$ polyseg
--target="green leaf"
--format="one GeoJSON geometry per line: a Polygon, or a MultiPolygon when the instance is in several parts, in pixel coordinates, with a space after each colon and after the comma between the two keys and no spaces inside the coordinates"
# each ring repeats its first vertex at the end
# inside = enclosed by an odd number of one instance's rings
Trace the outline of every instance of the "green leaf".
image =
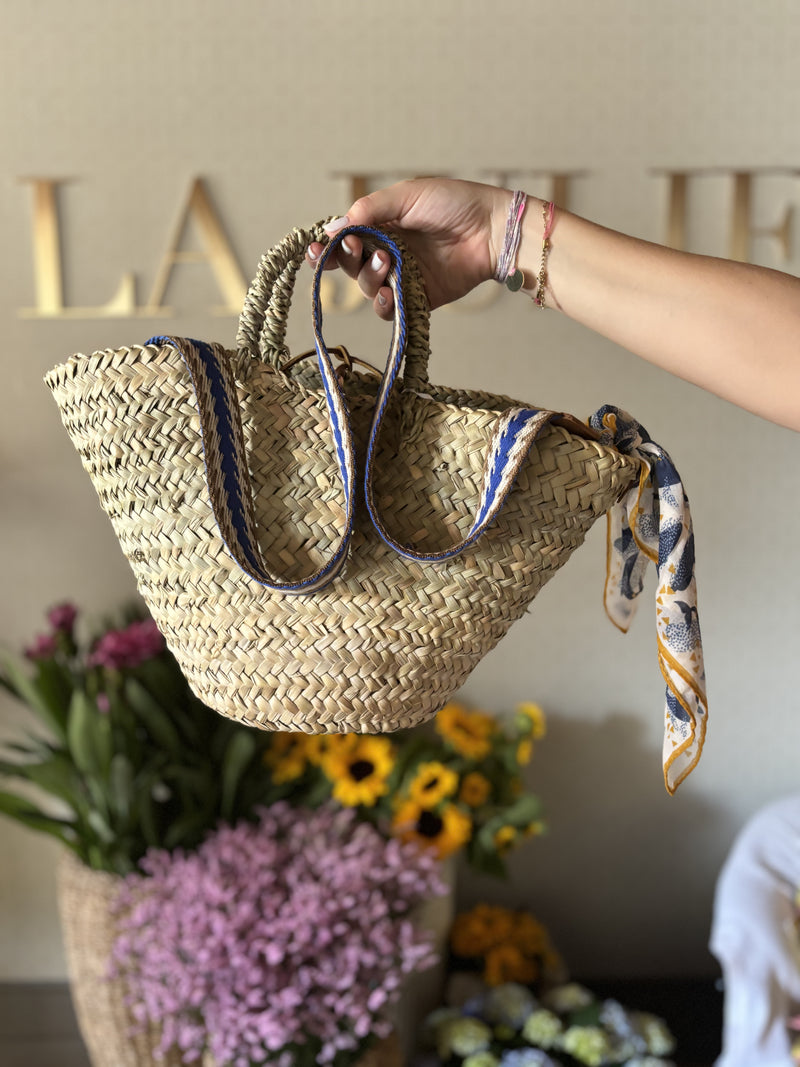
{"type": "Polygon", "coordinates": [[[159,831],[159,821],[156,809],[156,803],[153,797],[153,789],[157,781],[155,774],[148,774],[142,778],[137,794],[137,804],[136,813],[138,817],[138,824],[147,847],[161,847],[163,843],[159,831]]]}
{"type": "Polygon", "coordinates": [[[116,835],[111,827],[99,811],[95,809],[89,812],[87,822],[102,843],[107,844],[114,842],[116,835]]]}
{"type": "Polygon", "coordinates": [[[507,878],[508,873],[506,864],[495,848],[492,841],[488,844],[478,835],[468,844],[467,857],[470,866],[481,873],[502,879],[507,878]]]}
{"type": "Polygon", "coordinates": [[[58,705],[51,705],[46,694],[42,692],[36,681],[30,678],[13,657],[7,656],[1,656],[0,662],[10,688],[18,698],[29,706],[39,717],[52,733],[62,741],[66,741],[66,730],[60,714],[58,705]]]}
{"type": "Polygon", "coordinates": [[[254,754],[256,746],[255,741],[250,727],[242,727],[231,736],[224,754],[222,769],[222,781],[221,814],[224,819],[229,820],[233,818],[235,800],[238,787],[243,774],[254,754]]]}
{"type": "Polygon", "coordinates": [[[75,686],[74,681],[69,671],[61,664],[51,659],[36,660],[37,683],[43,699],[61,724],[62,729],[66,729],[71,694],[75,686]]]}
{"type": "Polygon", "coordinates": [[[182,754],[184,746],[175,727],[166,711],[144,686],[136,678],[127,678],[125,685],[125,695],[130,705],[142,721],[155,743],[173,755],[178,757],[182,754]]]}
{"type": "Polygon", "coordinates": [[[98,730],[99,719],[104,718],[83,690],[77,689],[73,693],[70,705],[67,727],[67,742],[76,766],[86,777],[97,778],[103,773],[94,734],[98,730]]]}
{"type": "Polygon", "coordinates": [[[175,819],[164,834],[163,846],[171,850],[178,847],[192,849],[196,847],[213,827],[203,812],[189,812],[175,819]]]}
{"type": "Polygon", "coordinates": [[[568,1026],[599,1026],[603,1007],[603,1001],[595,1001],[568,1014],[567,1019],[568,1026]]]}
{"type": "Polygon", "coordinates": [[[133,799],[134,785],[134,772],[130,761],[124,753],[117,753],[111,758],[109,774],[109,798],[112,808],[120,817],[126,823],[130,818],[133,799]]]}
{"type": "Polygon", "coordinates": [[[0,761],[0,774],[10,777],[21,778],[31,782],[44,791],[58,798],[70,806],[75,812],[79,803],[80,785],[76,778],[74,768],[66,756],[58,754],[46,760],[36,763],[15,763],[7,761],[0,761]]]}
{"type": "Polygon", "coordinates": [[[45,814],[31,806],[30,802],[14,794],[0,791],[0,813],[7,815],[31,829],[54,836],[72,848],[74,842],[73,823],[69,820],[56,818],[45,814]]]}

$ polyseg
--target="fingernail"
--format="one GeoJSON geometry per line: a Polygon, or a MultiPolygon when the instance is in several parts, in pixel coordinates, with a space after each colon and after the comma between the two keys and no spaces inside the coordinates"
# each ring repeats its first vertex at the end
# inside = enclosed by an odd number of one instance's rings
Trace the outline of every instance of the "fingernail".
{"type": "Polygon", "coordinates": [[[375,271],[379,271],[383,265],[382,260],[377,250],[373,255],[370,264],[371,268],[375,271]]]}
{"type": "Polygon", "coordinates": [[[319,254],[310,247],[307,250],[307,254],[309,258],[313,261],[315,261],[319,258],[319,254]]]}
{"type": "Polygon", "coordinates": [[[332,220],[329,222],[324,224],[323,228],[327,233],[332,234],[337,232],[347,226],[349,221],[348,216],[346,215],[332,220]]]}
{"type": "Polygon", "coordinates": [[[346,238],[341,241],[341,248],[349,255],[353,255],[353,250],[351,246],[346,238]]]}
{"type": "Polygon", "coordinates": [[[387,297],[382,293],[378,293],[378,302],[381,307],[385,307],[387,303],[387,297]]]}

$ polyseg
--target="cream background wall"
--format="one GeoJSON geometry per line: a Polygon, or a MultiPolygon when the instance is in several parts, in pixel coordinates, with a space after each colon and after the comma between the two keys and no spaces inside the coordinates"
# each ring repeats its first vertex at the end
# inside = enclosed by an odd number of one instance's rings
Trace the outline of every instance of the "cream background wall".
{"type": "MultiPolygon", "coordinates": [[[[209,314],[220,295],[206,267],[177,269],[168,297],[176,312],[170,319],[29,319],[17,313],[34,302],[28,176],[72,179],[61,191],[64,288],[69,304],[100,305],[110,298],[125,271],[134,271],[143,304],[191,177],[202,174],[247,278],[262,250],[292,228],[349,205],[348,173],[383,172],[383,179],[434,172],[511,182],[547,196],[550,182],[532,171],[581,171],[570,189],[572,210],[647,239],[665,240],[669,171],[719,168],[691,185],[687,233],[692,251],[727,254],[734,170],[787,169],[754,182],[753,219],[757,227],[774,227],[787,206],[800,207],[800,8],[791,0],[760,0],[757,18],[744,0],[674,0],[668,5],[631,0],[479,3],[474,0],[409,0],[397,5],[311,0],[143,0],[116,6],[93,0],[5,0],[0,10],[0,362],[0,480],[2,556],[0,642],[18,648],[37,628],[47,605],[73,598],[91,615],[114,607],[134,592],[131,575],[41,382],[42,373],[74,351],[136,342],[164,330],[232,342],[236,319],[209,314]]],[[[464,879],[463,894],[529,904],[549,923],[573,970],[583,974],[699,974],[714,967],[705,949],[715,875],[736,829],[760,804],[794,789],[797,781],[798,477],[800,438],[682,383],[553,314],[539,315],[524,299],[487,291],[488,308],[442,312],[434,318],[435,379],[491,389],[585,415],[607,400],[629,409],[672,453],[692,498],[711,711],[708,743],[700,766],[672,800],[664,792],[660,768],[662,686],[655,658],[651,579],[633,632],[623,638],[605,619],[601,604],[604,564],[603,524],[466,685],[464,700],[498,712],[530,698],[547,708],[550,726],[529,775],[549,810],[550,834],[517,857],[507,886],[464,879]]],[[[64,975],[53,892],[54,847],[0,821],[0,980],[39,980],[64,975]]],[[[364,312],[328,316],[328,330],[369,355],[386,342],[385,327],[364,312]]],[[[761,235],[752,240],[751,259],[798,273],[800,240],[783,260],[777,240],[761,235]]],[[[25,717],[6,701],[0,708],[4,735],[25,717]]],[[[304,301],[299,301],[293,335],[305,335],[304,301]]]]}

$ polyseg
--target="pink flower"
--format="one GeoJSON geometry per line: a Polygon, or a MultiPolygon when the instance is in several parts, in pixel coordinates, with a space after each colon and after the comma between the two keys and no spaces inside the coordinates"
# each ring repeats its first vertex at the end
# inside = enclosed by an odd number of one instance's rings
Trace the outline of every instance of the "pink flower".
{"type": "Polygon", "coordinates": [[[62,631],[70,635],[72,634],[76,618],[78,613],[76,607],[71,602],[64,602],[51,608],[48,613],[47,618],[53,630],[62,631]]]}
{"type": "Polygon", "coordinates": [[[54,634],[37,635],[32,644],[24,649],[24,653],[25,657],[31,660],[47,659],[53,656],[57,650],[57,643],[54,634]]]}
{"type": "Polygon", "coordinates": [[[165,643],[152,618],[134,622],[124,629],[109,631],[98,640],[88,660],[89,666],[100,666],[112,669],[133,668],[161,653],[165,647],[165,643]]]}
{"type": "Polygon", "coordinates": [[[222,825],[192,854],[150,851],[141,865],[145,873],[129,878],[118,902],[120,934],[114,946],[115,971],[126,979],[136,1017],[162,1027],[162,1051],[177,1043],[188,1062],[208,1050],[217,1063],[296,1063],[293,1048],[300,1047],[304,1062],[330,1063],[342,1052],[356,1052],[367,1035],[386,1033],[386,1009],[396,1001],[404,976],[435,963],[428,938],[406,916],[421,901],[444,890],[435,860],[421,849],[383,838],[377,829],[330,804],[311,812],[282,803],[261,811],[257,824],[222,825]]]}

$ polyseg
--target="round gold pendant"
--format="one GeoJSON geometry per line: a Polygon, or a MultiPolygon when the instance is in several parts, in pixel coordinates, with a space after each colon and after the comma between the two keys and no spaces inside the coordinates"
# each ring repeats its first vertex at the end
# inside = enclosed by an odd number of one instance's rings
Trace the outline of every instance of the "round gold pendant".
{"type": "Polygon", "coordinates": [[[510,291],[515,292],[519,291],[522,287],[524,283],[524,276],[522,271],[518,268],[509,274],[505,281],[505,285],[510,291]]]}

